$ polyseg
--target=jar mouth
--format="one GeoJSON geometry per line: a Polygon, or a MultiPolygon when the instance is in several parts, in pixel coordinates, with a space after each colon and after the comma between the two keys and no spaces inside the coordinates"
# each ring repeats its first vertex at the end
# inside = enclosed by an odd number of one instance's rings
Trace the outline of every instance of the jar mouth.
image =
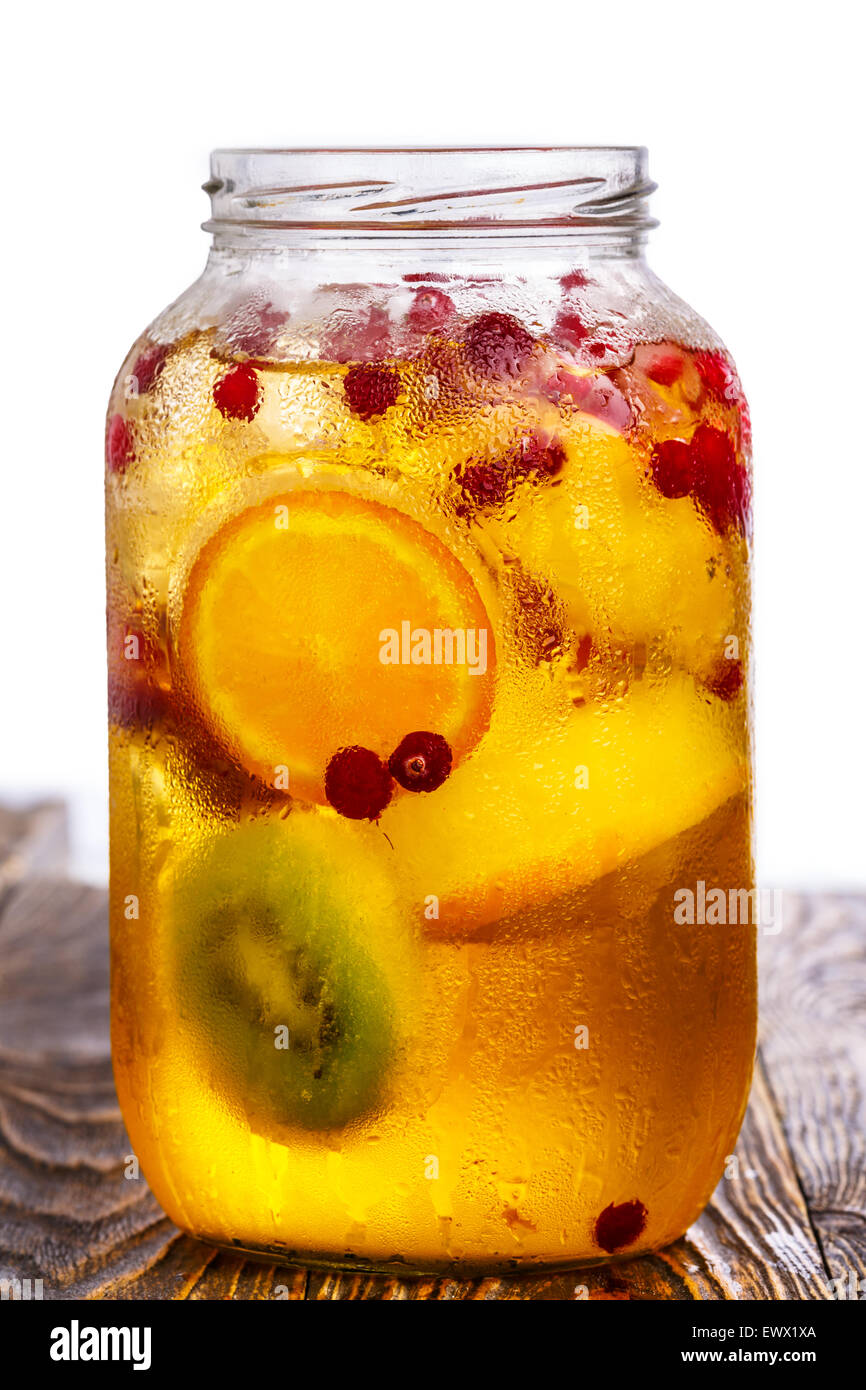
{"type": "Polygon", "coordinates": [[[515,146],[503,147],[220,149],[211,154],[211,177],[203,188],[211,197],[212,215],[204,229],[217,233],[235,228],[371,234],[416,233],[508,236],[540,231],[574,235],[638,237],[655,225],[646,204],[655,187],[648,175],[645,146],[515,146]]]}

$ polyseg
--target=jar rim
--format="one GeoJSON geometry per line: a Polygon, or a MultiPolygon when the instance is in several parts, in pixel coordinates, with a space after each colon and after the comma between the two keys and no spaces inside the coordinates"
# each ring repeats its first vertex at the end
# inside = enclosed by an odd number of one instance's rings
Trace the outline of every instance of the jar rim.
{"type": "Polygon", "coordinates": [[[525,234],[532,229],[638,237],[655,224],[648,214],[647,201],[655,186],[648,177],[648,149],[638,145],[483,146],[220,148],[211,153],[211,176],[204,188],[211,198],[212,214],[204,228],[216,232],[234,227],[365,233],[432,233],[507,234],[510,228],[525,234]]]}

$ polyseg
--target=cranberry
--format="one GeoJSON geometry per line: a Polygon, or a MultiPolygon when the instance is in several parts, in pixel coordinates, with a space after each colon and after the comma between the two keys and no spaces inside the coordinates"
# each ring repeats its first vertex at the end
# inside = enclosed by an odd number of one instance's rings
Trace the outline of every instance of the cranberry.
{"type": "Polygon", "coordinates": [[[169,350],[167,346],[157,344],[149,347],[141,353],[132,369],[131,375],[135,384],[131,394],[141,396],[148,393],[159,377],[165,364],[169,350]]]}
{"type": "Polygon", "coordinates": [[[109,421],[106,438],[106,460],[111,472],[122,475],[135,457],[134,442],[131,427],[121,414],[115,413],[109,421]]]}
{"type": "Polygon", "coordinates": [[[720,534],[733,525],[745,534],[750,514],[751,488],[748,472],[737,460],[734,444],[727,432],[707,424],[701,424],[696,428],[691,444],[694,466],[693,496],[720,534]]]}
{"type": "Polygon", "coordinates": [[[574,269],[561,278],[560,283],[561,287],[564,292],[570,291],[571,289],[583,287],[590,283],[590,279],[586,272],[580,269],[574,269]]]}
{"type": "Polygon", "coordinates": [[[671,439],[659,442],[653,451],[651,459],[651,468],[653,481],[659,492],[666,498],[673,499],[685,497],[690,493],[694,484],[695,470],[694,456],[690,444],[680,439],[671,439]]]}
{"type": "Polygon", "coordinates": [[[595,1222],[594,1237],[596,1244],[609,1253],[614,1253],[634,1243],[645,1228],[647,1216],[647,1209],[641,1201],[635,1199],[618,1204],[612,1203],[602,1211],[595,1222]]]}
{"type": "Polygon", "coordinates": [[[343,381],[344,392],[350,409],[363,420],[367,421],[383,414],[396,403],[400,393],[401,385],[399,373],[395,369],[380,365],[360,364],[350,368],[343,381]]]}
{"type": "Polygon", "coordinates": [[[439,734],[422,731],[416,731],[405,736],[389,759],[389,768],[392,775],[404,789],[415,792],[431,792],[438,788],[449,776],[452,765],[452,754],[448,742],[439,734]]]}
{"type": "Polygon", "coordinates": [[[497,312],[488,312],[475,319],[467,328],[464,340],[465,354],[470,364],[479,374],[494,378],[514,377],[521,371],[533,349],[536,340],[514,316],[497,312]]]}
{"type": "Polygon", "coordinates": [[[557,339],[574,346],[579,345],[588,335],[589,331],[578,313],[571,311],[559,313],[554,325],[554,332],[557,339]]]}
{"type": "Polygon", "coordinates": [[[426,333],[441,329],[454,315],[455,307],[452,299],[441,290],[425,287],[417,290],[407,315],[408,326],[413,332],[426,333]]]}
{"type": "Polygon", "coordinates": [[[709,675],[704,680],[704,684],[711,693],[724,701],[729,702],[735,698],[743,686],[744,680],[743,666],[739,660],[722,658],[713,668],[709,675]]]}
{"type": "Polygon", "coordinates": [[[261,402],[261,390],[257,371],[248,363],[241,363],[233,368],[216,382],[213,388],[213,397],[216,407],[225,418],[250,422],[258,412],[261,402]]]}
{"type": "Polygon", "coordinates": [[[325,776],[325,793],[330,804],[346,818],[377,820],[390,801],[394,789],[389,769],[373,751],[359,746],[350,746],[339,750],[329,761],[325,776]]]}

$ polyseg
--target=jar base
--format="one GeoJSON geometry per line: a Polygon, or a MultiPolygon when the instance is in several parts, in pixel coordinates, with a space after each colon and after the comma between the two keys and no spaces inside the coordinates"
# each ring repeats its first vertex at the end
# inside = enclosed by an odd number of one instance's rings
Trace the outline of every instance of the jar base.
{"type": "Polygon", "coordinates": [[[227,1240],[188,1231],[196,1240],[231,1254],[260,1262],[322,1272],[385,1277],[395,1279],[451,1278],[464,1279],[539,1277],[622,1263],[649,1255],[667,1246],[652,1245],[616,1254],[582,1257],[538,1257],[477,1259],[467,1258],[448,1258],[411,1261],[398,1256],[389,1258],[338,1256],[328,1252],[302,1251],[278,1245],[258,1246],[237,1240],[227,1240]]]}

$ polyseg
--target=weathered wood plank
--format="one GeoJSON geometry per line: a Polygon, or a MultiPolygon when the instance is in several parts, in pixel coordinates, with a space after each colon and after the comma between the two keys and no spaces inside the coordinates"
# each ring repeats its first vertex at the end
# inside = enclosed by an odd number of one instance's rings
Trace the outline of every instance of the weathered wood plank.
{"type": "Polygon", "coordinates": [[[852,895],[789,895],[785,897],[782,931],[761,941],[761,995],[762,1049],[767,1062],[773,1098],[789,1145],[797,1157],[798,1174],[814,1230],[832,1279],[866,1278],[866,898],[852,895]]]}
{"type": "Polygon", "coordinates": [[[58,801],[46,801],[18,808],[0,805],[0,899],[15,884],[29,878],[45,874],[58,875],[65,871],[68,852],[68,825],[65,805],[58,801]]]}
{"type": "MultiPolygon", "coordinates": [[[[123,1176],[129,1148],[114,1095],[109,1056],[106,901],[101,891],[63,882],[39,881],[14,888],[0,917],[0,1277],[43,1278],[45,1297],[346,1300],[365,1299],[515,1300],[827,1298],[825,1267],[791,1154],[797,1135],[771,1101],[763,1069],[759,1064],[752,1101],[738,1146],[736,1174],[721,1183],[711,1205],[685,1239],[657,1255],[564,1274],[467,1281],[444,1279],[409,1280],[273,1267],[210,1248],[180,1233],[162,1214],[144,1182],[123,1176]]],[[[837,1255],[842,1266],[847,1248],[840,1238],[837,1255]]],[[[821,956],[820,931],[809,948],[821,956]]],[[[842,1111],[827,1121],[836,1127],[842,1111]]]]}

